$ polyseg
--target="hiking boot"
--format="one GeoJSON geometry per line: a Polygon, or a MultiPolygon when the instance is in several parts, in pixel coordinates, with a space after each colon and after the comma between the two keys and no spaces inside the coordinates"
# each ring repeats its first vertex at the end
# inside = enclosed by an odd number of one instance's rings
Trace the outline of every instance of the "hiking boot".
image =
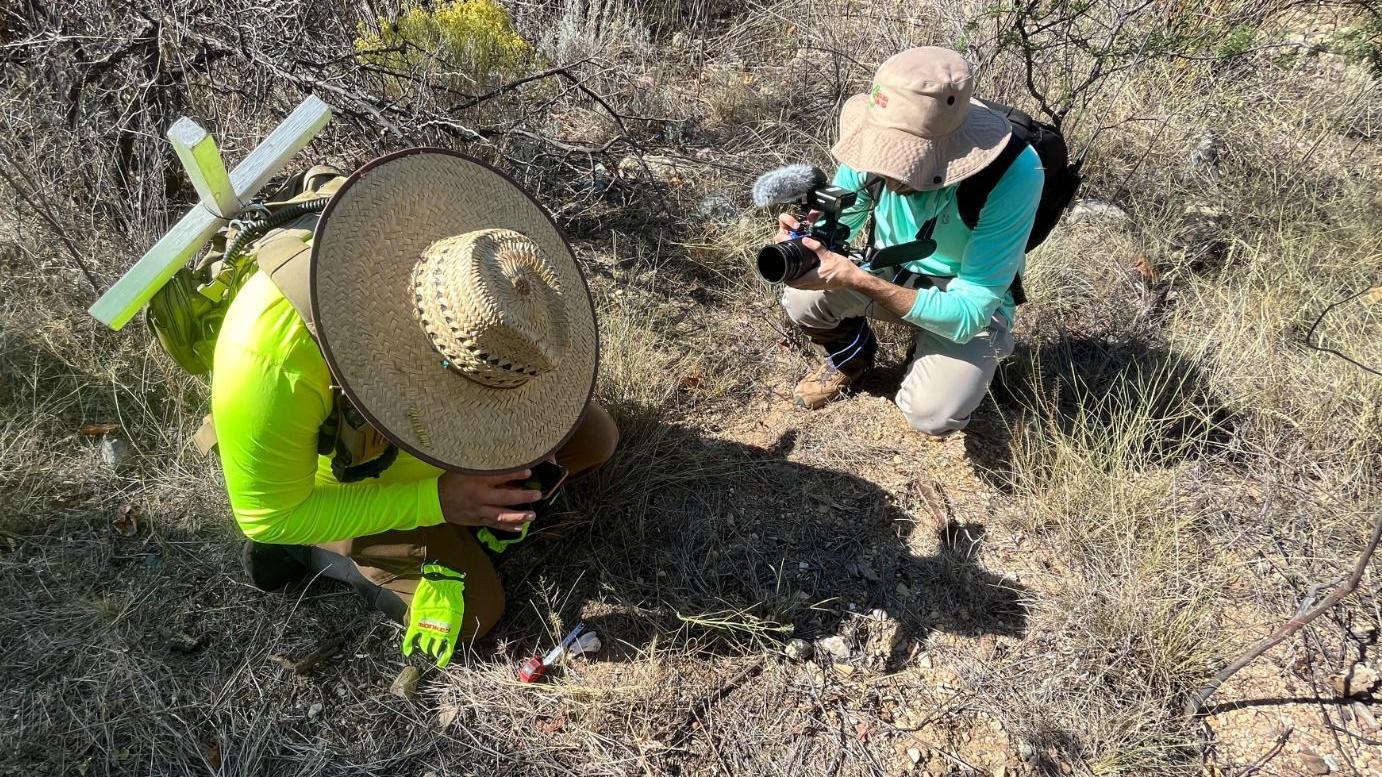
{"type": "Polygon", "coordinates": [[[866,319],[855,317],[846,319],[833,329],[801,327],[811,341],[824,350],[827,357],[823,365],[798,383],[793,393],[794,404],[802,409],[817,409],[842,395],[856,381],[872,369],[878,344],[866,319]]]}
{"type": "Polygon", "coordinates": [[[795,388],[793,394],[794,404],[799,408],[811,410],[818,409],[845,394],[849,387],[866,373],[871,365],[861,369],[854,369],[847,372],[836,368],[827,361],[816,370],[802,379],[795,388]]]}
{"type": "Polygon", "coordinates": [[[276,591],[306,576],[308,569],[303,560],[306,549],[300,546],[280,545],[261,543],[247,540],[242,553],[242,564],[250,584],[261,591],[270,592],[276,591]]]}

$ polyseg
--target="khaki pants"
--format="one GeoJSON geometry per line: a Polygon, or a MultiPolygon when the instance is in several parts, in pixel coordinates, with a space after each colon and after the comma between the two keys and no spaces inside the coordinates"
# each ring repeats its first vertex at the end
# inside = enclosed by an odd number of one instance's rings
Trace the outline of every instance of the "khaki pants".
{"type": "MultiPolygon", "coordinates": [[[[940,335],[915,327],[914,353],[895,399],[897,405],[913,428],[929,435],[941,435],[964,428],[987,392],[998,363],[1012,353],[1014,344],[1007,322],[996,313],[988,327],[967,343],[959,344],[940,335]]],[[[787,287],[782,298],[782,304],[790,319],[799,326],[817,329],[832,329],[848,318],[865,316],[882,321],[899,322],[899,318],[876,304],[868,296],[852,290],[808,291],[787,287]]]]}
{"type": "MultiPolygon", "coordinates": [[[[503,587],[487,553],[468,527],[444,523],[434,526],[388,532],[325,544],[312,549],[309,567],[323,575],[350,583],[370,604],[401,623],[406,620],[407,608],[421,578],[421,567],[424,561],[435,561],[466,575],[464,623],[459,640],[469,640],[486,634],[503,614],[505,603],[503,587]]],[[[589,472],[606,462],[613,454],[620,437],[616,426],[607,412],[592,402],[572,438],[554,454],[557,462],[574,477],[589,472]]]]}

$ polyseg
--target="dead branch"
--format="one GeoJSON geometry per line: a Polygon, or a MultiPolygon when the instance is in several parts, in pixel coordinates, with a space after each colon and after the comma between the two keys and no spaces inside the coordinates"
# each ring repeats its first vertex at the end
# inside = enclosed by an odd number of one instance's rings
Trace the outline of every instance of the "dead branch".
{"type": "Polygon", "coordinates": [[[1317,606],[1309,609],[1315,595],[1329,584],[1312,586],[1295,614],[1276,631],[1250,649],[1224,669],[1217,673],[1209,683],[1186,699],[1184,710],[1187,717],[1200,714],[1207,700],[1231,677],[1268,650],[1285,640],[1357,590],[1360,581],[1382,538],[1382,510],[1374,520],[1372,532],[1369,542],[1360,555],[1350,576],[1317,606]]]}
{"type": "Polygon", "coordinates": [[[1263,767],[1282,752],[1293,732],[1293,728],[1287,727],[1278,737],[1272,748],[1245,769],[1241,777],[1252,777],[1260,772],[1263,767]]]}
{"type": "Polygon", "coordinates": [[[18,160],[4,146],[0,146],[0,157],[4,162],[0,167],[0,175],[26,204],[45,221],[67,251],[92,287],[94,293],[101,294],[101,289],[82,256],[68,236],[67,231],[60,225],[36,190],[28,191],[19,181],[12,171],[19,171],[20,176],[32,180],[19,165],[18,160]]]}
{"type": "Polygon", "coordinates": [[[713,692],[703,697],[700,701],[684,714],[679,724],[666,733],[664,738],[668,746],[679,746],[690,734],[694,723],[700,722],[706,711],[729,694],[746,680],[761,671],[763,667],[763,658],[760,656],[752,660],[713,692]]]}

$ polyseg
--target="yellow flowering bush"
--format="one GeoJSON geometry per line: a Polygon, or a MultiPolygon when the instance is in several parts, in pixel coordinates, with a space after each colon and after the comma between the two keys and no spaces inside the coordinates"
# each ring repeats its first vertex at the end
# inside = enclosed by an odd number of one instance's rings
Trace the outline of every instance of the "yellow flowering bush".
{"type": "Polygon", "coordinates": [[[354,44],[362,62],[395,73],[440,70],[473,84],[485,85],[515,71],[533,48],[514,30],[511,15],[497,0],[448,0],[427,8],[413,7],[403,12],[394,23],[381,17],[375,24],[360,23],[354,44]]]}

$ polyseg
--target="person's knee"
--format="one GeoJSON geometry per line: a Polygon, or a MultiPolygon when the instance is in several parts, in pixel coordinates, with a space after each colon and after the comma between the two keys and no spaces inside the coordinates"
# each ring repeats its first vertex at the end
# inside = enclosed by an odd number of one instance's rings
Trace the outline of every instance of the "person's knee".
{"type": "Polygon", "coordinates": [[[821,328],[834,326],[838,322],[831,314],[825,303],[824,292],[803,290],[785,287],[781,300],[782,307],[790,320],[800,326],[821,328]]]}
{"type": "Polygon", "coordinates": [[[612,458],[618,447],[621,437],[618,427],[608,412],[596,407],[603,416],[601,431],[593,445],[592,458],[594,462],[591,469],[601,467],[612,458]]]}
{"type": "Polygon", "coordinates": [[[473,640],[484,636],[495,627],[504,614],[506,603],[506,597],[497,573],[492,569],[474,570],[467,574],[466,589],[464,596],[465,610],[462,619],[464,623],[461,634],[461,640],[473,640]]]}
{"type": "Polygon", "coordinates": [[[586,414],[572,439],[556,453],[556,461],[566,468],[573,477],[589,472],[603,465],[613,457],[620,440],[620,432],[612,417],[600,406],[592,402],[587,409],[586,414]]]}
{"type": "Polygon", "coordinates": [[[968,421],[968,413],[961,415],[962,411],[955,403],[933,393],[918,398],[917,392],[901,391],[896,398],[896,403],[910,426],[917,431],[930,436],[942,436],[964,428],[968,421]]]}

